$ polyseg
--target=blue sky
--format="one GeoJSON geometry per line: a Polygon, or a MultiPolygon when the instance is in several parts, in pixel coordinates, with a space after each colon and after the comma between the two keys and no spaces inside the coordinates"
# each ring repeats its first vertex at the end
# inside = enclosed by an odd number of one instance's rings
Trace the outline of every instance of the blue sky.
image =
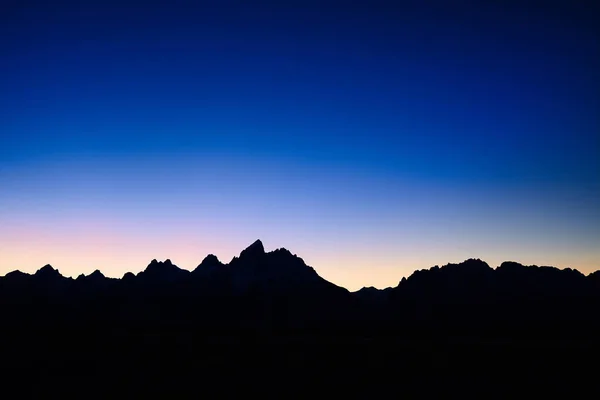
{"type": "Polygon", "coordinates": [[[364,285],[389,286],[414,270],[476,256],[497,264],[506,259],[590,270],[600,267],[600,156],[599,34],[591,10],[584,5],[547,2],[542,9],[527,1],[483,5],[478,2],[406,2],[402,6],[383,3],[311,2],[272,4],[257,2],[160,2],[111,4],[91,1],[83,4],[14,2],[2,18],[2,79],[0,133],[0,272],[36,269],[50,261],[68,275],[98,267],[115,275],[143,268],[151,258],[170,258],[191,269],[210,251],[227,260],[259,236],[268,248],[286,247],[302,256],[327,279],[353,289],[364,285]]]}

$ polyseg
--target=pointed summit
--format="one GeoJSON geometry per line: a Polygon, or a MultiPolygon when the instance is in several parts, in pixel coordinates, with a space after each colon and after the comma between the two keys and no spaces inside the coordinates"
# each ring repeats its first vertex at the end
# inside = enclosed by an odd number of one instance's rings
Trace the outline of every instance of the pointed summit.
{"type": "Polygon", "coordinates": [[[104,279],[105,277],[103,273],[97,269],[93,272],[93,273],[89,275],[89,278],[94,279],[104,279]]]}
{"type": "Polygon", "coordinates": [[[51,265],[47,264],[36,272],[34,276],[43,277],[61,277],[61,276],[58,270],[54,269],[51,265]]]}
{"type": "Polygon", "coordinates": [[[257,240],[240,253],[240,259],[243,258],[261,256],[265,254],[265,250],[263,244],[261,240],[257,240]]]}
{"type": "Polygon", "coordinates": [[[258,250],[259,250],[264,253],[265,252],[263,244],[261,240],[259,239],[256,240],[256,241],[251,244],[248,248],[248,249],[252,248],[258,250]]]}
{"type": "Polygon", "coordinates": [[[347,289],[342,289],[326,281],[317,274],[313,268],[305,264],[303,260],[286,249],[282,248],[266,253],[261,241],[257,240],[242,252],[238,258],[234,257],[224,270],[228,275],[229,286],[235,291],[243,292],[249,290],[257,290],[272,293],[290,293],[290,291],[308,290],[312,291],[329,290],[336,291],[340,289],[347,293],[347,289]]]}
{"type": "Polygon", "coordinates": [[[210,274],[221,269],[225,265],[213,254],[208,254],[204,259],[191,273],[198,276],[210,274]]]}
{"type": "Polygon", "coordinates": [[[39,269],[36,273],[37,274],[41,274],[56,271],[50,264],[46,264],[46,265],[39,269]]]}

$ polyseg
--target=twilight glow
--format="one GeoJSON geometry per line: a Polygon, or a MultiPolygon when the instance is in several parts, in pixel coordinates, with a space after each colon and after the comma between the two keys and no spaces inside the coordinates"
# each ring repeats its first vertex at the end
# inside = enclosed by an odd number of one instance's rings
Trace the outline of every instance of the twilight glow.
{"type": "Polygon", "coordinates": [[[209,252],[227,262],[257,238],[270,250],[284,246],[301,257],[324,278],[354,291],[363,286],[390,287],[415,270],[476,257],[496,266],[505,261],[576,268],[585,273],[600,268],[600,150],[599,33],[585,9],[521,10],[504,5],[502,10],[473,4],[448,10],[442,1],[438,7],[338,7],[326,3],[261,7],[217,2],[202,7],[174,2],[171,6],[104,5],[90,1],[83,5],[15,5],[1,18],[3,59],[0,69],[5,84],[0,94],[0,275],[16,269],[32,273],[48,262],[68,277],[100,269],[108,276],[121,277],[126,271],[139,272],[152,259],[170,259],[182,268],[194,269],[209,252]]]}

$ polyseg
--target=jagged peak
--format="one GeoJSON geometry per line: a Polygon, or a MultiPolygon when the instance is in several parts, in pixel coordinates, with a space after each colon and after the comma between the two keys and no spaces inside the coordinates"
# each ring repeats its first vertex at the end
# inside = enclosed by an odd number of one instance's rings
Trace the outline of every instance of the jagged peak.
{"type": "Polygon", "coordinates": [[[61,275],[58,270],[53,268],[50,264],[46,264],[46,265],[39,269],[35,274],[37,276],[61,276],[61,275]]]}
{"type": "Polygon", "coordinates": [[[484,265],[489,267],[490,266],[486,262],[479,258],[470,258],[459,264],[468,265],[484,265]]]}
{"type": "Polygon", "coordinates": [[[159,278],[163,278],[171,276],[180,276],[190,272],[189,270],[183,269],[172,263],[170,259],[166,259],[164,262],[153,259],[146,269],[138,273],[137,276],[146,278],[150,277],[159,278]]]}
{"type": "Polygon", "coordinates": [[[492,273],[495,271],[484,261],[477,258],[470,258],[459,263],[449,263],[441,267],[436,265],[428,269],[415,270],[408,278],[405,277],[400,281],[398,285],[402,285],[411,282],[415,282],[415,280],[426,279],[428,277],[442,275],[448,276],[473,275],[478,275],[492,273]]]}
{"type": "Polygon", "coordinates": [[[89,277],[94,278],[105,278],[105,275],[99,270],[97,269],[89,275],[89,277]]]}
{"type": "Polygon", "coordinates": [[[212,273],[215,269],[219,269],[225,265],[220,261],[216,255],[212,254],[208,254],[196,268],[192,272],[192,274],[197,274],[202,275],[206,273],[212,273]]]}
{"type": "Polygon", "coordinates": [[[240,258],[250,256],[259,256],[265,254],[265,250],[263,244],[260,239],[258,239],[240,253],[240,258]]]}
{"type": "Polygon", "coordinates": [[[247,249],[255,249],[264,252],[264,246],[261,240],[259,239],[258,239],[252,243],[247,249]]]}
{"type": "Polygon", "coordinates": [[[297,257],[297,255],[296,254],[292,254],[288,249],[281,247],[283,248],[279,248],[269,253],[272,254],[279,255],[283,255],[293,257],[297,257]]]}
{"type": "Polygon", "coordinates": [[[170,259],[166,259],[163,263],[163,261],[159,261],[155,259],[153,259],[148,266],[147,269],[149,268],[153,269],[160,266],[172,267],[176,267],[176,265],[174,265],[170,259]]]}

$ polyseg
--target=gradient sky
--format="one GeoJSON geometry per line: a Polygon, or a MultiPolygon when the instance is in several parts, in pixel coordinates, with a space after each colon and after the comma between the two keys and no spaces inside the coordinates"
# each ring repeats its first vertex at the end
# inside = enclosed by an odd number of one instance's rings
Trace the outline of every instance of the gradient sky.
{"type": "Polygon", "coordinates": [[[285,1],[58,2],[5,1],[0,16],[0,275],[16,269],[32,273],[48,262],[68,277],[100,269],[109,277],[142,270],[152,258],[166,259],[191,270],[210,252],[226,262],[259,237],[268,251],[284,246],[305,259],[322,277],[354,291],[363,286],[390,287],[415,270],[476,257],[496,266],[505,260],[578,269],[586,273],[600,268],[600,16],[594,2],[462,1],[377,2],[285,1]]]}

